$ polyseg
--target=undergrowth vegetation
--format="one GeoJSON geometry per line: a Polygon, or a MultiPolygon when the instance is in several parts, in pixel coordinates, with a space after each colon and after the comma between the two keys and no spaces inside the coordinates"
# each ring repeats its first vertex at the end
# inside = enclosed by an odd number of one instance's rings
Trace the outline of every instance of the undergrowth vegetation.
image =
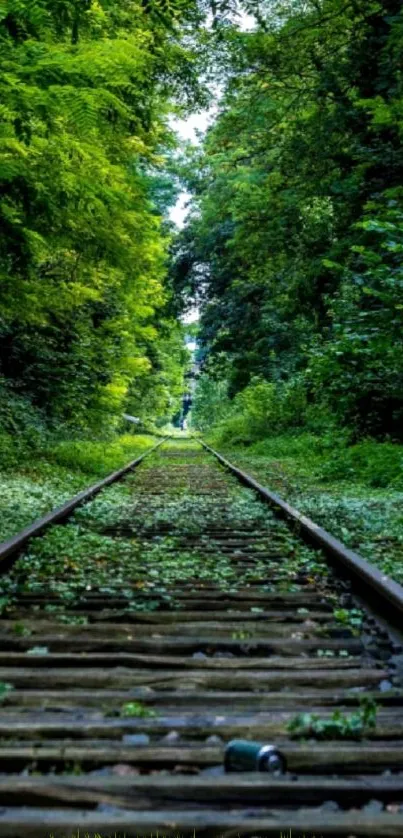
{"type": "Polygon", "coordinates": [[[199,338],[206,387],[219,385],[222,398],[214,403],[227,440],[253,441],[275,430],[349,428],[356,441],[368,437],[403,441],[403,287],[402,276],[403,228],[403,158],[401,109],[403,100],[401,65],[403,20],[401,0],[356,0],[347,3],[342,0],[276,0],[259,6],[257,26],[246,34],[227,29],[222,52],[227,65],[218,113],[201,146],[187,157],[184,168],[188,189],[194,191],[193,206],[177,243],[174,275],[178,294],[198,295],[201,311],[199,338]],[[225,416],[225,396],[229,396],[229,413],[225,416]]]}
{"type": "Polygon", "coordinates": [[[381,441],[369,438],[355,440],[353,428],[337,426],[332,415],[309,406],[303,389],[298,390],[292,387],[279,389],[273,383],[255,380],[231,401],[221,384],[207,379],[202,379],[196,393],[193,421],[196,427],[208,435],[218,447],[244,446],[250,448],[255,455],[307,462],[310,472],[325,482],[340,480],[360,482],[367,487],[403,489],[403,446],[390,441],[381,441]]]}
{"type": "Polygon", "coordinates": [[[109,440],[60,441],[47,451],[47,459],[57,465],[87,474],[104,476],[139,456],[159,441],[148,434],[140,435],[125,434],[109,440]]]}
{"type": "Polygon", "coordinates": [[[318,715],[306,712],[298,714],[289,723],[288,730],[292,737],[303,739],[308,738],[314,738],[322,740],[329,739],[349,739],[358,740],[376,728],[377,705],[373,699],[363,696],[360,701],[361,705],[358,711],[348,714],[343,713],[339,710],[334,711],[329,718],[322,718],[318,715]]]}
{"type": "MultiPolygon", "coordinates": [[[[319,553],[311,549],[248,490],[240,488],[231,478],[225,478],[228,491],[223,498],[182,491],[180,459],[175,460],[177,485],[172,485],[172,494],[154,495],[144,503],[142,482],[151,468],[155,479],[159,478],[165,464],[156,451],[143,465],[140,471],[118,485],[110,487],[89,503],[78,509],[68,524],[52,527],[42,538],[32,540],[25,553],[16,563],[11,574],[2,580],[2,608],[7,609],[16,594],[46,595],[43,612],[63,622],[64,606],[78,603],[92,591],[123,598],[129,611],[155,610],[163,603],[176,607],[174,590],[176,584],[205,581],[223,591],[235,591],[241,586],[266,577],[268,549],[275,556],[281,556],[274,582],[263,583],[262,590],[298,590],[301,577],[306,585],[326,576],[326,565],[319,553]],[[222,526],[224,521],[231,529],[246,528],[258,533],[254,566],[236,563],[207,534],[212,524],[222,526]],[[192,546],[192,538],[197,533],[202,552],[192,546]],[[58,598],[58,605],[51,602],[52,596],[58,598]]],[[[198,463],[212,463],[211,458],[202,452],[196,459],[198,463]]],[[[85,615],[76,614],[82,625],[85,615]]]]}
{"type": "MultiPolygon", "coordinates": [[[[402,446],[368,440],[348,447],[342,437],[330,433],[321,437],[306,432],[296,435],[286,434],[271,437],[249,446],[223,446],[230,459],[253,475],[262,483],[278,492],[298,509],[376,565],[384,572],[403,584],[403,505],[402,446]]],[[[214,443],[220,445],[220,438],[214,437],[214,443]]]]}
{"type": "Polygon", "coordinates": [[[109,441],[94,441],[86,439],[73,441],[62,441],[54,444],[43,450],[41,457],[33,455],[22,457],[16,464],[0,472],[0,541],[7,539],[37,518],[59,505],[86,486],[139,456],[154,445],[159,440],[149,435],[134,435],[126,434],[109,441]]]}

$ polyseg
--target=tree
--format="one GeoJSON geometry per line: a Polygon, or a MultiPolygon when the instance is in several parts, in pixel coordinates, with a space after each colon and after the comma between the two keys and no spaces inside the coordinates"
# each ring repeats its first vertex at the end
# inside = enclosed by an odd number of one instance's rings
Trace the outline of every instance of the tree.
{"type": "MultiPolygon", "coordinates": [[[[2,126],[0,130],[0,334],[1,371],[19,395],[26,397],[51,422],[72,422],[80,426],[121,414],[129,389],[141,380],[143,389],[160,340],[156,313],[166,306],[165,280],[168,240],[162,218],[161,197],[155,189],[157,174],[175,143],[166,121],[170,109],[195,102],[203,95],[197,80],[197,58],[190,32],[201,16],[195,3],[148,4],[130,0],[9,0],[0,2],[0,77],[2,126]]],[[[167,340],[165,320],[162,344],[167,340]]]]}
{"type": "Polygon", "coordinates": [[[399,217],[402,209],[402,81],[400,62],[403,34],[402,5],[394,0],[324,0],[320,2],[270,3],[255,32],[241,34],[232,28],[227,33],[228,78],[218,118],[207,135],[200,163],[183,167],[195,194],[195,211],[178,247],[174,282],[181,293],[188,288],[203,301],[201,339],[210,355],[210,368],[225,369],[231,397],[244,388],[254,375],[283,387],[304,377],[307,399],[335,411],[341,422],[354,422],[360,432],[397,434],[402,404],[399,306],[401,302],[399,217]],[[354,362],[348,363],[346,345],[355,331],[354,362]],[[346,330],[343,317],[354,318],[354,329],[346,330]],[[396,329],[387,329],[392,312],[396,329]],[[380,224],[380,234],[371,229],[371,223],[380,224]],[[387,245],[388,230],[395,244],[387,245]],[[337,398],[338,387],[347,398],[337,398]]]}

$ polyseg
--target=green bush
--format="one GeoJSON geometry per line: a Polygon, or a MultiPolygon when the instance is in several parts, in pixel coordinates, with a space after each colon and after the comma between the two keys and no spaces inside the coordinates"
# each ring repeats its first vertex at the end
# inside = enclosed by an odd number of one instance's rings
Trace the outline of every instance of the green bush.
{"type": "Polygon", "coordinates": [[[85,439],[77,441],[63,441],[54,445],[47,454],[47,459],[61,466],[88,474],[103,476],[121,467],[144,452],[155,444],[155,439],[150,436],[125,434],[113,440],[95,441],[85,439]]]}
{"type": "Polygon", "coordinates": [[[15,467],[18,463],[19,457],[19,447],[11,435],[3,431],[0,431],[0,469],[5,470],[15,467]]]}
{"type": "MultiPolygon", "coordinates": [[[[367,440],[354,445],[349,445],[349,432],[331,431],[322,436],[308,432],[297,433],[288,431],[256,442],[248,448],[248,456],[282,461],[285,465],[288,461],[301,473],[308,472],[319,481],[327,484],[334,481],[347,481],[351,483],[360,483],[370,488],[386,488],[403,489],[403,445],[367,440]]],[[[237,441],[229,433],[228,437],[221,433],[220,439],[214,438],[216,443],[236,445],[237,441]]],[[[227,430],[230,423],[226,423],[227,430]]]]}
{"type": "Polygon", "coordinates": [[[0,469],[5,470],[16,467],[24,459],[27,450],[35,452],[45,443],[46,433],[43,418],[39,410],[33,407],[29,399],[16,394],[11,385],[0,374],[0,469]]]}
{"type": "Polygon", "coordinates": [[[323,441],[320,437],[308,432],[295,433],[289,431],[280,435],[269,437],[254,444],[251,450],[252,455],[273,458],[285,459],[289,458],[294,459],[300,457],[317,457],[321,455],[323,447],[323,441]]]}
{"type": "Polygon", "coordinates": [[[233,411],[233,405],[228,396],[228,384],[225,379],[217,380],[211,377],[207,374],[203,374],[198,381],[192,409],[192,425],[203,433],[215,426],[229,417],[233,411]]]}
{"type": "Polygon", "coordinates": [[[403,448],[397,444],[367,440],[344,449],[340,448],[324,464],[322,470],[323,477],[331,480],[336,479],[350,479],[365,483],[368,487],[379,488],[393,487],[398,488],[403,488],[403,448]]]}
{"type": "Polygon", "coordinates": [[[307,402],[307,396],[302,378],[296,377],[283,384],[277,384],[257,378],[252,379],[251,383],[234,397],[232,403],[226,398],[227,409],[225,415],[213,428],[213,433],[218,443],[223,444],[243,444],[247,445],[266,438],[271,434],[293,427],[302,428],[306,422],[307,402]]]}

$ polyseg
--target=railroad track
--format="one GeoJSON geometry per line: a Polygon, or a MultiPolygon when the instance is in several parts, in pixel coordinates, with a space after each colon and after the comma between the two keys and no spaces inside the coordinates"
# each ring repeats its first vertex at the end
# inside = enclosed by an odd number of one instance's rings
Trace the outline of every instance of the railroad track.
{"type": "MultiPolygon", "coordinates": [[[[334,570],[324,552],[309,546],[301,538],[301,528],[285,522],[195,441],[168,441],[144,459],[137,469],[118,474],[116,486],[102,485],[56,515],[3,547],[3,557],[19,557],[2,578],[3,612],[0,621],[0,836],[40,838],[82,836],[196,835],[205,836],[369,836],[379,838],[403,836],[403,731],[400,640],[395,628],[355,596],[355,584],[344,569],[334,570]],[[288,762],[285,774],[223,772],[224,745],[234,737],[275,744],[288,762]]],[[[392,608],[387,582],[376,594],[392,608]]],[[[393,586],[394,607],[398,607],[399,587],[393,586]]]]}

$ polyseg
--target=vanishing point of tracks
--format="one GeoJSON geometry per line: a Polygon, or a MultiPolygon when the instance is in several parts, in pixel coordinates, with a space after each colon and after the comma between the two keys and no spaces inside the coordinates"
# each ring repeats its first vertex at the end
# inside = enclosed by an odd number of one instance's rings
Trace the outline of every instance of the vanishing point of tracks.
{"type": "Polygon", "coordinates": [[[370,569],[357,565],[359,574],[337,561],[337,545],[321,550],[306,544],[310,529],[277,517],[266,503],[196,442],[168,441],[144,459],[140,466],[73,513],[69,507],[58,518],[37,538],[14,540],[1,553],[9,563],[19,548],[19,557],[1,581],[10,598],[0,620],[0,680],[4,693],[0,717],[0,836],[39,838],[174,835],[186,836],[357,836],[403,836],[403,732],[400,639],[389,618],[399,612],[400,587],[366,579],[370,569]],[[288,763],[284,774],[224,772],[224,746],[235,737],[276,745],[288,763]],[[355,736],[341,729],[340,719],[358,718],[371,701],[377,720],[355,736]],[[327,721],[339,709],[332,734],[314,731],[314,719],[327,721]],[[288,727],[301,712],[306,735],[288,727]],[[74,553],[65,547],[70,532],[75,541],[74,553]]]}

